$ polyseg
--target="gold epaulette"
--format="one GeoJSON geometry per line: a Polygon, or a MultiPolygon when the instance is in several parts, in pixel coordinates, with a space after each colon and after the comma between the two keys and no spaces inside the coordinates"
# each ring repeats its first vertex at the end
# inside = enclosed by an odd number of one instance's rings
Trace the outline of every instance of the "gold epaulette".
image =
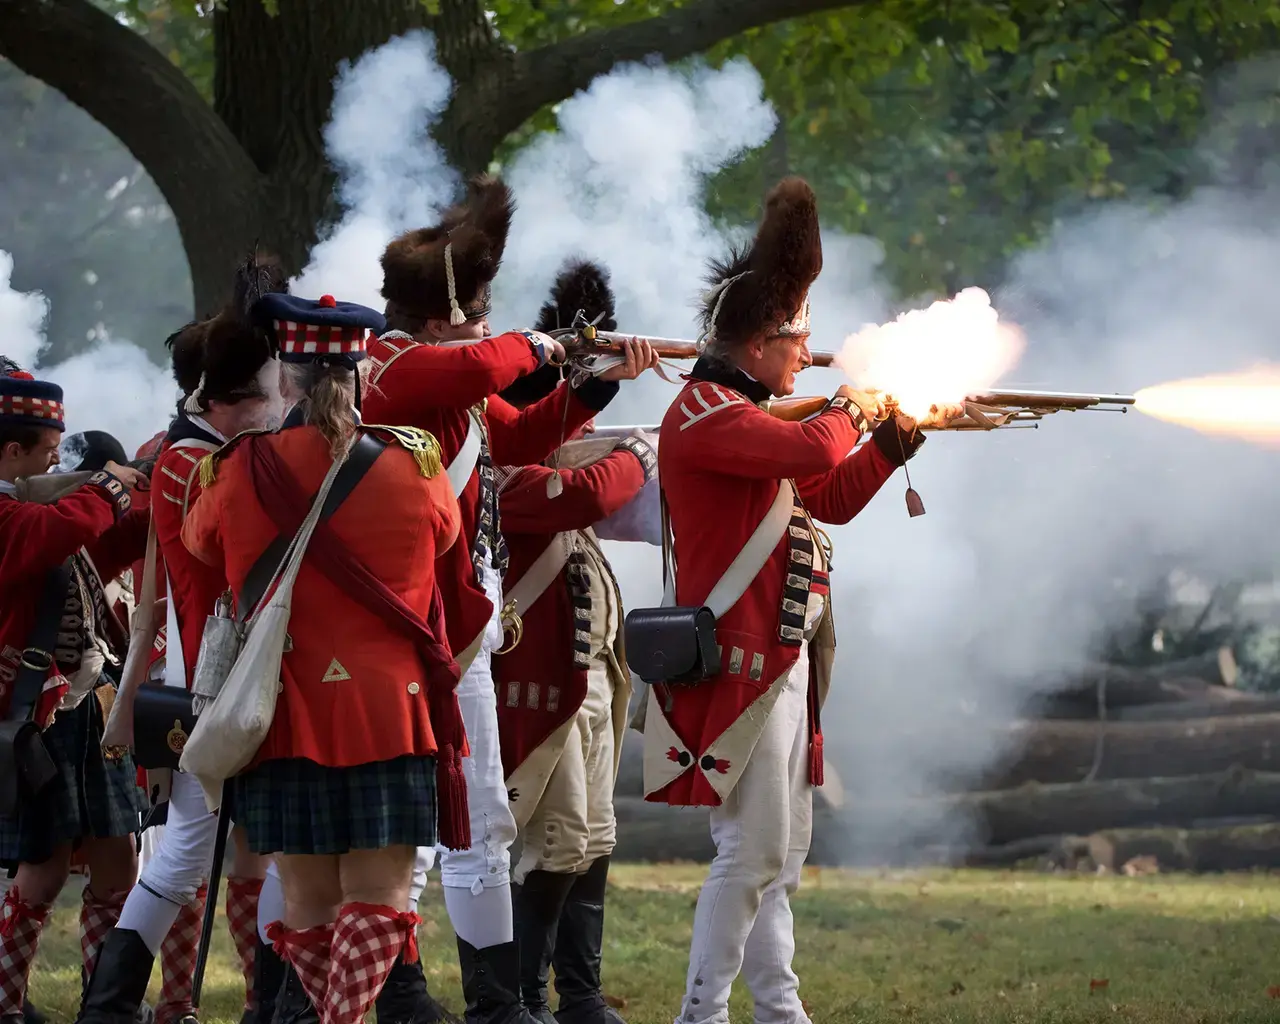
{"type": "Polygon", "coordinates": [[[416,427],[362,424],[362,430],[387,435],[387,439],[395,441],[413,456],[422,477],[430,479],[438,475],[443,469],[442,453],[437,439],[430,432],[416,427]]]}
{"type": "Polygon", "coordinates": [[[216,468],[219,461],[231,453],[238,445],[241,440],[248,436],[275,433],[273,429],[250,429],[241,432],[231,438],[219,448],[203,457],[198,464],[197,470],[199,482],[202,489],[208,489],[216,481],[216,468]]]}

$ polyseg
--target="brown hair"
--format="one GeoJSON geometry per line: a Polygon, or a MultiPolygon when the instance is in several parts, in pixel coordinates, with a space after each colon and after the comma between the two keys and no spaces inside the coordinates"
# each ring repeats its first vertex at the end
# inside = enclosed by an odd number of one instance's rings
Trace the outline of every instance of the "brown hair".
{"type": "Polygon", "coordinates": [[[302,394],[298,404],[308,425],[314,426],[328,442],[335,458],[341,456],[347,449],[357,428],[354,407],[356,380],[360,379],[362,391],[365,383],[347,366],[312,361],[305,363],[285,362],[282,368],[291,391],[302,394]]]}

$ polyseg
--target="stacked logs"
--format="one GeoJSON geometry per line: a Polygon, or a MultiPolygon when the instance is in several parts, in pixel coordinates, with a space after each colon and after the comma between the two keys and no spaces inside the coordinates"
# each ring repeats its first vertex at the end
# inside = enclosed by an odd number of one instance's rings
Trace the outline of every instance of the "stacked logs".
{"type": "MultiPolygon", "coordinates": [[[[890,822],[896,834],[928,836],[931,823],[964,821],[970,824],[965,848],[919,850],[920,857],[977,865],[1007,865],[1034,859],[1049,867],[1120,870],[1149,862],[1165,869],[1211,871],[1280,865],[1280,698],[1235,690],[1235,665],[1226,649],[1201,658],[1142,669],[1095,665],[1052,688],[1037,717],[1007,726],[1010,756],[978,781],[978,790],[892,804],[853,798],[838,810],[817,802],[812,862],[840,864],[848,835],[866,837],[890,822]]],[[[624,748],[617,792],[619,859],[707,861],[713,853],[704,809],[675,809],[642,801],[640,737],[631,732],[624,748]]]]}

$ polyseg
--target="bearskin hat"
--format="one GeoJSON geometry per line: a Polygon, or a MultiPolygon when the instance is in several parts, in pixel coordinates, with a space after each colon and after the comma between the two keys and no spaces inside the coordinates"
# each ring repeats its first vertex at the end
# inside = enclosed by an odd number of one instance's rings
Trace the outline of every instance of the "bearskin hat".
{"type": "Polygon", "coordinates": [[[800,177],[788,177],[775,186],[766,197],[763,219],[751,244],[733,249],[725,260],[712,261],[707,278],[709,289],[703,296],[700,317],[704,341],[725,346],[739,345],[760,337],[809,335],[808,291],[822,268],[821,240],[815,196],[810,186],[800,177]]]}
{"type": "Polygon", "coordinates": [[[437,226],[413,230],[391,241],[381,259],[385,279],[381,293],[390,306],[421,319],[449,319],[454,325],[489,314],[491,284],[499,269],[515,207],[512,191],[497,177],[482,174],[469,182],[467,200],[449,209],[437,226]]]}
{"type": "MultiPolygon", "coordinates": [[[[616,331],[615,302],[607,269],[595,263],[581,259],[571,259],[564,264],[553,285],[549,298],[540,309],[534,329],[545,333],[569,327],[579,311],[602,331],[616,331]]],[[[539,400],[552,392],[561,381],[561,367],[548,364],[517,380],[501,393],[502,397],[516,404],[528,404],[539,400]]]]}
{"type": "Polygon", "coordinates": [[[102,431],[91,430],[64,436],[59,448],[60,462],[58,470],[62,472],[83,471],[95,472],[104,468],[110,461],[124,466],[128,460],[122,443],[112,435],[102,431]]]}
{"type": "Polygon", "coordinates": [[[222,310],[214,316],[188,324],[167,339],[166,344],[171,351],[174,377],[184,394],[189,396],[188,412],[199,412],[209,400],[230,401],[258,394],[255,378],[266,362],[275,355],[275,343],[269,331],[255,321],[252,309],[265,294],[289,292],[287,276],[275,257],[254,251],[237,267],[229,300],[222,310]]]}

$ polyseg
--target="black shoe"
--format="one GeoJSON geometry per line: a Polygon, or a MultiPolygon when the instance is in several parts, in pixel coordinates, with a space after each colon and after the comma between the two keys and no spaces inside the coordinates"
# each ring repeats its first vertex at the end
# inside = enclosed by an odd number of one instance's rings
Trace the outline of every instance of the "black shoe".
{"type": "Polygon", "coordinates": [[[240,1024],[272,1024],[278,996],[284,983],[287,966],[284,960],[279,957],[270,943],[264,942],[259,936],[255,955],[253,984],[256,1010],[245,1011],[240,1024]]]}
{"type": "Polygon", "coordinates": [[[548,1004],[548,977],[556,941],[557,926],[564,903],[576,880],[576,876],[542,871],[531,871],[520,886],[512,886],[516,938],[520,951],[520,992],[524,1007],[539,1024],[557,1024],[548,1004]]]}
{"type": "Polygon", "coordinates": [[[519,945],[514,941],[477,950],[459,937],[457,941],[463,990],[466,1001],[465,1024],[534,1024],[533,1019],[525,1010],[519,999],[519,945]]]}
{"type": "Polygon", "coordinates": [[[93,973],[85,989],[77,1024],[135,1024],[139,1010],[144,1001],[154,961],[153,955],[137,932],[116,927],[110,931],[100,950],[93,973]]]}
{"type": "Polygon", "coordinates": [[[29,999],[24,998],[22,1017],[23,1024],[47,1024],[47,1017],[31,1003],[29,999]]]}
{"type": "Polygon", "coordinates": [[[284,962],[283,982],[275,999],[274,1012],[271,1024],[319,1024],[320,1015],[312,1003],[302,983],[292,965],[284,962]]]}
{"type": "Polygon", "coordinates": [[[420,959],[406,963],[403,953],[393,966],[375,1003],[375,1008],[378,1024],[461,1024],[460,1019],[451,1013],[430,995],[420,959]]]}
{"type": "Polygon", "coordinates": [[[604,900],[609,862],[608,856],[596,860],[585,874],[578,876],[561,912],[553,960],[559,1005],[555,1018],[558,1024],[625,1024],[623,1018],[606,1003],[601,990],[601,966],[604,919],[604,900]]]}

